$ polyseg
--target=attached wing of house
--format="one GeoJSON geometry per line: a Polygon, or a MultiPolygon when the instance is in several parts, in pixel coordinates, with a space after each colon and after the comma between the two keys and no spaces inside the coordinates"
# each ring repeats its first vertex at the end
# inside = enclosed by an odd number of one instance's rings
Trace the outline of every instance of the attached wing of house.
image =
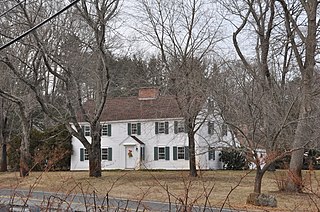
{"type": "MultiPolygon", "coordinates": [[[[157,89],[144,88],[140,90],[138,96],[113,98],[107,99],[106,105],[101,117],[101,123],[102,127],[101,136],[101,149],[102,169],[165,169],[170,170],[185,169],[189,169],[188,138],[185,129],[184,122],[175,99],[173,96],[160,96],[157,89]]],[[[227,131],[221,130],[220,126],[212,120],[205,120],[204,124],[200,128],[196,136],[196,158],[198,167],[202,169],[222,169],[222,164],[219,159],[219,143],[222,137],[226,138],[230,137],[227,131]]],[[[72,140],[73,150],[73,154],[71,158],[71,170],[88,170],[89,165],[88,156],[88,152],[77,138],[73,137],[72,140]]],[[[90,143],[91,137],[90,128],[89,124],[85,122],[81,122],[85,135],[90,143]]]]}

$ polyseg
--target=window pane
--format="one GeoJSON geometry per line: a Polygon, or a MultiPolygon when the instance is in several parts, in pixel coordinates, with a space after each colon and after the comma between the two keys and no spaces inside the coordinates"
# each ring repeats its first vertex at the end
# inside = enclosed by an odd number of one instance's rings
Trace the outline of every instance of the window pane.
{"type": "Polygon", "coordinates": [[[165,123],[163,122],[159,122],[158,129],[158,133],[165,133],[165,123]]]}
{"type": "Polygon", "coordinates": [[[137,124],[131,124],[131,134],[137,134],[137,124]]]}
{"type": "Polygon", "coordinates": [[[209,159],[211,160],[215,160],[215,148],[211,147],[209,149],[209,159]]]}
{"type": "Polygon", "coordinates": [[[177,131],[180,132],[185,132],[185,125],[183,121],[179,121],[181,122],[178,122],[177,127],[177,131]]]}
{"type": "Polygon", "coordinates": [[[221,128],[221,136],[226,136],[228,131],[227,125],[225,124],[223,124],[221,128]]]}
{"type": "Polygon", "coordinates": [[[101,151],[102,160],[108,160],[108,149],[106,148],[101,149],[102,153],[101,151]]]}
{"type": "Polygon", "coordinates": [[[86,149],[84,149],[84,160],[89,160],[88,150],[86,149]]]}
{"type": "Polygon", "coordinates": [[[102,126],[102,136],[107,136],[108,134],[108,126],[109,125],[105,124],[103,125],[102,126]]]}
{"type": "Polygon", "coordinates": [[[90,133],[91,129],[90,131],[90,126],[84,126],[84,135],[86,136],[90,136],[90,133]]]}
{"type": "Polygon", "coordinates": [[[165,159],[165,148],[163,147],[159,147],[158,150],[158,155],[159,159],[165,159]]]}
{"type": "Polygon", "coordinates": [[[214,122],[208,122],[208,134],[212,135],[214,132],[214,122]]]}
{"type": "Polygon", "coordinates": [[[184,153],[185,148],[183,147],[178,147],[177,151],[178,149],[178,159],[185,159],[185,151],[184,153]]]}

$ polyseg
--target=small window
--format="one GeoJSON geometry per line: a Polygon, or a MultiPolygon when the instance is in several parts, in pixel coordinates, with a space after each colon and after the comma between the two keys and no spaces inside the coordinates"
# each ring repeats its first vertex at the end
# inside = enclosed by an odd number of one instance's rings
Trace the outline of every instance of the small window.
{"type": "Polygon", "coordinates": [[[169,134],[169,126],[168,122],[155,122],[155,134],[169,134]]]}
{"type": "Polygon", "coordinates": [[[181,132],[185,132],[185,126],[184,122],[178,122],[178,128],[177,126],[178,132],[178,133],[181,132]]]}
{"type": "Polygon", "coordinates": [[[210,135],[214,134],[214,122],[210,122],[209,120],[208,125],[208,134],[210,135]]]}
{"type": "Polygon", "coordinates": [[[111,125],[109,124],[103,124],[101,127],[101,135],[104,136],[111,136],[111,125]]]}
{"type": "Polygon", "coordinates": [[[173,146],[173,160],[183,159],[185,160],[189,160],[189,148],[188,146],[184,146],[176,147],[178,146],[173,146]]]}
{"type": "Polygon", "coordinates": [[[226,136],[227,134],[228,128],[226,124],[222,124],[221,131],[221,136],[226,136]]]}
{"type": "Polygon", "coordinates": [[[136,134],[137,135],[141,135],[141,123],[128,123],[128,135],[136,134]]]}
{"type": "Polygon", "coordinates": [[[185,159],[185,147],[177,147],[177,153],[178,159],[185,159]]]}
{"type": "Polygon", "coordinates": [[[104,160],[108,160],[108,148],[102,148],[101,151],[101,159],[104,160]]]}
{"type": "Polygon", "coordinates": [[[159,122],[158,134],[159,133],[165,133],[165,123],[163,122],[159,122]]]}
{"type": "Polygon", "coordinates": [[[84,160],[89,160],[89,156],[88,149],[84,149],[84,160]]]}
{"type": "Polygon", "coordinates": [[[158,150],[158,159],[160,160],[161,159],[165,159],[165,147],[159,147],[158,150]]]}
{"type": "Polygon", "coordinates": [[[170,148],[168,147],[154,147],[154,160],[170,160],[170,148]]]}
{"type": "Polygon", "coordinates": [[[209,147],[208,152],[209,160],[215,160],[215,149],[213,147],[209,147]]]}
{"type": "Polygon", "coordinates": [[[82,126],[82,128],[84,136],[91,136],[91,131],[90,126],[86,125],[84,126],[82,126]]]}
{"type": "Polygon", "coordinates": [[[131,134],[137,134],[137,124],[135,123],[136,124],[132,124],[131,127],[131,134]]]}
{"type": "Polygon", "coordinates": [[[174,124],[174,129],[175,133],[179,133],[186,132],[185,127],[185,122],[183,121],[175,121],[174,124]]]}

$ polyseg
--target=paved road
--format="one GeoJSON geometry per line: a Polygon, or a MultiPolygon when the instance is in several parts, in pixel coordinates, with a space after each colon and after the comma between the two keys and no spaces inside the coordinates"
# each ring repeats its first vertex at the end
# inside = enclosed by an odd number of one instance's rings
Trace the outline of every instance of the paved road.
{"type": "MultiPolygon", "coordinates": [[[[179,211],[190,211],[215,212],[221,210],[217,208],[207,208],[196,206],[191,209],[193,210],[186,210],[182,205],[165,203],[152,201],[134,201],[116,198],[108,197],[107,196],[103,197],[94,195],[70,194],[57,193],[38,191],[19,190],[5,189],[0,189],[0,212],[11,211],[29,211],[33,212],[44,211],[95,211],[162,211],[174,212],[179,211]],[[50,208],[50,210],[46,209],[50,208]]],[[[236,211],[238,210],[224,209],[221,211],[226,212],[236,211]]]]}

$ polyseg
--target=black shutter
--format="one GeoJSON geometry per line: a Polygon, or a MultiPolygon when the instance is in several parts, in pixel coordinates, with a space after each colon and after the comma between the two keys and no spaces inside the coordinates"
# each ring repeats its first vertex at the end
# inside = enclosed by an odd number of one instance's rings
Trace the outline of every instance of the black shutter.
{"type": "Polygon", "coordinates": [[[128,134],[129,135],[131,135],[131,123],[128,123],[128,128],[127,126],[128,134]]]}
{"type": "Polygon", "coordinates": [[[158,147],[154,147],[154,160],[158,160],[158,147]]]}
{"type": "Polygon", "coordinates": [[[185,146],[185,160],[189,160],[189,147],[187,146],[185,146]]]}
{"type": "Polygon", "coordinates": [[[212,129],[211,124],[212,124],[209,120],[208,125],[208,134],[211,135],[212,133],[212,129]]]}
{"type": "Polygon", "coordinates": [[[108,161],[112,161],[112,148],[108,148],[108,161]]]}
{"type": "Polygon", "coordinates": [[[173,146],[173,160],[177,160],[178,159],[177,156],[177,146],[173,146]]]}
{"type": "Polygon", "coordinates": [[[176,121],[174,121],[174,133],[177,134],[178,132],[178,122],[176,121]]]}
{"type": "Polygon", "coordinates": [[[169,134],[169,123],[167,122],[165,122],[165,134],[169,134]]]}
{"type": "Polygon", "coordinates": [[[84,148],[80,148],[80,161],[84,161],[84,148]]]}
{"type": "Polygon", "coordinates": [[[137,123],[137,135],[141,135],[141,123],[137,123]]]}
{"type": "Polygon", "coordinates": [[[84,126],[81,126],[82,133],[85,137],[84,130],[84,126]]]}
{"type": "Polygon", "coordinates": [[[108,136],[111,136],[111,124],[108,124],[108,136]]]}
{"type": "Polygon", "coordinates": [[[145,158],[145,148],[146,147],[142,146],[140,148],[140,160],[143,160],[144,162],[145,158]]]}
{"type": "Polygon", "coordinates": [[[155,134],[158,134],[158,127],[159,123],[157,122],[155,122],[155,134]]]}
{"type": "Polygon", "coordinates": [[[165,147],[165,160],[170,160],[170,148],[169,147],[165,147]]]}

